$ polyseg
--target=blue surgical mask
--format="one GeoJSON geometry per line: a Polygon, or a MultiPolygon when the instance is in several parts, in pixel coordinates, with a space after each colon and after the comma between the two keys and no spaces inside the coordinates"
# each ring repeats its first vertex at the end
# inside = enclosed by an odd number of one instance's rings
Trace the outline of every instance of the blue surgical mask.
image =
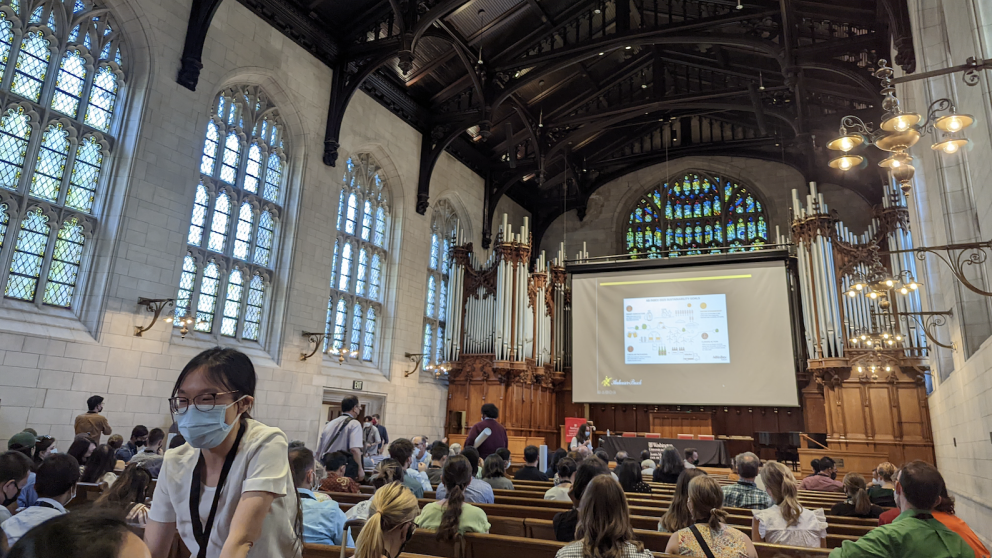
{"type": "Polygon", "coordinates": [[[236,404],[245,396],[226,406],[218,406],[209,411],[201,411],[191,404],[185,413],[176,416],[176,422],[180,432],[188,443],[193,447],[203,449],[211,449],[221,444],[233,428],[234,422],[227,424],[225,418],[227,408],[236,404]]]}

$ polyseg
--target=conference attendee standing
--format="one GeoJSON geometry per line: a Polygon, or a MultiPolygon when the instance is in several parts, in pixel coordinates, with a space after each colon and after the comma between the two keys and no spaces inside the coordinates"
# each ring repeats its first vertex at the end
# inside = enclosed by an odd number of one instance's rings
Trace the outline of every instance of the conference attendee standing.
{"type": "Polygon", "coordinates": [[[389,440],[388,433],[386,427],[382,425],[380,416],[377,414],[373,414],[373,422],[379,432],[382,443],[384,447],[389,444],[389,440]]]}
{"type": "Polygon", "coordinates": [[[362,452],[364,446],[362,430],[362,426],[357,419],[361,411],[357,396],[348,396],[343,399],[341,404],[342,414],[325,425],[320,438],[315,454],[319,460],[326,454],[337,451],[343,451],[350,454],[351,458],[346,468],[346,475],[360,482],[364,479],[364,472],[362,452]]]}
{"type": "Polygon", "coordinates": [[[859,473],[848,473],[844,478],[843,483],[847,499],[832,506],[830,512],[831,516],[841,516],[877,519],[884,510],[880,507],[871,503],[864,478],[859,473]]]}
{"type": "Polygon", "coordinates": [[[88,412],[78,415],[75,419],[74,427],[76,435],[85,434],[96,444],[100,444],[101,435],[108,435],[112,434],[112,430],[107,419],[100,414],[103,410],[103,406],[104,398],[98,395],[94,395],[87,399],[88,412]]]}
{"type": "Polygon", "coordinates": [[[586,423],[581,425],[580,425],[575,436],[571,439],[569,446],[570,451],[575,451],[580,446],[585,446],[592,450],[592,444],[590,426],[586,423]]]}
{"type": "Polygon", "coordinates": [[[466,446],[477,447],[480,457],[484,459],[495,452],[499,448],[504,448],[508,446],[508,438],[504,427],[497,421],[499,414],[498,408],[490,402],[481,407],[482,419],[471,428],[466,439],[466,446]]]}
{"type": "Polygon", "coordinates": [[[132,430],[131,437],[116,453],[116,458],[124,462],[125,464],[129,462],[131,458],[139,452],[141,447],[146,444],[149,432],[147,428],[143,425],[137,425],[132,430]]]}
{"type": "Polygon", "coordinates": [[[531,445],[524,448],[524,455],[525,465],[514,473],[514,480],[538,481],[545,482],[548,480],[547,475],[538,469],[539,449],[535,446],[531,445]]]}
{"type": "Polygon", "coordinates": [[[766,491],[757,487],[755,480],[758,476],[761,464],[759,459],[754,453],[746,452],[736,456],[734,463],[739,477],[735,484],[722,486],[722,491],[724,499],[724,506],[732,508],[765,509],[772,507],[774,503],[766,491]]]}
{"type": "Polygon", "coordinates": [[[64,506],[75,496],[76,485],[80,476],[78,462],[71,456],[64,454],[55,454],[46,458],[36,473],[36,482],[35,486],[38,496],[37,504],[25,509],[5,521],[0,525],[9,546],[12,546],[23,536],[33,528],[53,518],[68,512],[64,506]]]}
{"type": "Polygon", "coordinates": [[[729,514],[722,509],[723,494],[718,483],[708,476],[698,476],[689,483],[688,496],[689,509],[692,515],[693,524],[674,533],[669,539],[665,552],[670,554],[703,558],[757,558],[757,553],[753,543],[746,535],[736,528],[728,526],[726,522],[729,514]]]}
{"type": "Polygon", "coordinates": [[[364,447],[362,456],[370,459],[380,454],[382,443],[381,437],[378,430],[375,426],[371,417],[366,417],[363,429],[363,441],[364,447]]]}
{"type": "Polygon", "coordinates": [[[590,558],[598,556],[608,556],[618,558],[652,558],[653,554],[644,548],[642,543],[635,538],[631,524],[628,504],[622,489],[617,482],[605,476],[596,476],[588,485],[578,506],[578,524],[575,535],[575,541],[561,548],[556,554],[556,558],[590,558]]]}
{"type": "Polygon", "coordinates": [[[754,510],[752,524],[752,541],[812,548],[825,547],[827,523],[823,509],[805,509],[799,504],[796,483],[791,471],[779,462],[768,462],[762,467],[760,475],[776,506],[763,510],[754,510]]]}
{"type": "Polygon", "coordinates": [[[204,351],[192,359],[180,373],[169,401],[171,411],[187,444],[167,452],[153,497],[144,537],[153,558],[167,558],[177,532],[193,557],[243,558],[249,556],[300,557],[302,550],[302,518],[298,512],[300,501],[289,469],[287,436],[281,431],[251,419],[249,413],[253,406],[257,377],[251,360],[238,350],[217,348],[204,351]]]}
{"type": "Polygon", "coordinates": [[[892,523],[872,529],[866,534],[854,541],[843,541],[842,546],[831,551],[830,558],[872,558],[895,557],[959,558],[971,558],[975,556],[975,552],[964,539],[949,529],[930,513],[941,500],[940,495],[944,485],[940,473],[931,465],[921,461],[913,461],[904,465],[897,474],[895,486],[896,499],[901,513],[892,523]]]}
{"type": "Polygon", "coordinates": [[[844,492],[844,486],[842,482],[836,480],[837,472],[836,466],[834,460],[828,457],[824,457],[819,460],[819,470],[816,474],[804,478],[800,484],[799,490],[834,492],[844,492]]]}

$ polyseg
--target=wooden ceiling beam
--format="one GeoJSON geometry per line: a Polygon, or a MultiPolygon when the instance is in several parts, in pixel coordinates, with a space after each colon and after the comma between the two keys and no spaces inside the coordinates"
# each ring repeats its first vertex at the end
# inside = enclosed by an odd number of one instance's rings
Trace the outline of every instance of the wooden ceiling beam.
{"type": "Polygon", "coordinates": [[[452,97],[470,87],[472,81],[468,75],[465,75],[448,85],[443,89],[431,97],[430,102],[430,106],[438,106],[448,100],[452,97]]]}
{"type": "Polygon", "coordinates": [[[407,87],[411,87],[415,85],[424,78],[429,76],[433,71],[446,64],[457,57],[457,55],[453,48],[443,55],[435,58],[413,72],[410,75],[406,82],[407,87]]]}

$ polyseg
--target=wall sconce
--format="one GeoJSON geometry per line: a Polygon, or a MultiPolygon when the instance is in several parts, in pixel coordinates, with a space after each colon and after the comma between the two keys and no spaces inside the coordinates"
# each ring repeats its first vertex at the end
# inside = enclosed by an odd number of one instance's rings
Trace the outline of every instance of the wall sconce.
{"type": "Polygon", "coordinates": [[[305,330],[301,335],[307,340],[308,344],[313,344],[313,348],[309,353],[301,352],[300,360],[304,361],[308,359],[318,352],[319,348],[324,340],[326,333],[306,332],[305,330]]]}
{"type": "MultiPolygon", "coordinates": [[[[138,306],[144,306],[147,312],[153,313],[153,318],[147,327],[135,326],[134,336],[141,337],[144,332],[152,328],[160,316],[161,313],[166,306],[173,304],[174,299],[170,298],[162,299],[152,299],[140,297],[137,302],[138,306]]],[[[165,320],[171,323],[171,319],[165,320]]]]}
{"type": "Polygon", "coordinates": [[[405,357],[409,359],[415,363],[415,367],[410,371],[404,373],[404,377],[408,377],[414,374],[421,367],[422,361],[425,355],[422,353],[410,353],[405,353],[405,357]]]}

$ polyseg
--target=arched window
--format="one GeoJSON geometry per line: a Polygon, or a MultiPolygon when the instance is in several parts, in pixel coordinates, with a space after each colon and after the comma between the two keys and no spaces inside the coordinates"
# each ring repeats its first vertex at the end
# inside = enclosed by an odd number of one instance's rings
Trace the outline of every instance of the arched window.
{"type": "Polygon", "coordinates": [[[430,246],[427,270],[427,282],[423,336],[423,365],[440,364],[442,360],[444,333],[446,324],[446,314],[449,303],[447,299],[450,265],[450,250],[453,246],[458,217],[454,210],[447,201],[442,199],[436,203],[432,212],[430,246]]]}
{"type": "Polygon", "coordinates": [[[337,235],[334,244],[324,350],[349,352],[354,359],[370,362],[374,360],[378,318],[382,311],[382,284],[386,259],[390,208],[388,191],[382,177],[382,170],[370,154],[359,154],[346,160],[346,171],[340,193],[336,223],[337,235]]]}
{"type": "Polygon", "coordinates": [[[195,331],[252,341],[260,341],[268,286],[273,270],[273,249],[278,216],[282,214],[283,201],[280,197],[285,163],[284,127],[278,112],[261,89],[253,86],[236,86],[224,90],[216,97],[206,129],[200,164],[200,179],[195,189],[190,225],[187,237],[188,253],[184,260],[175,310],[176,319],[195,312],[195,331]],[[265,195],[258,190],[263,183],[272,187],[265,195]]]}
{"type": "Polygon", "coordinates": [[[77,310],[88,269],[93,234],[105,205],[105,166],[119,132],[118,97],[125,82],[127,53],[115,21],[107,7],[91,0],[27,2],[0,1],[0,98],[5,103],[0,109],[0,229],[0,276],[6,298],[47,306],[77,310]]]}
{"type": "Polygon", "coordinates": [[[625,236],[626,252],[652,258],[696,254],[756,250],[768,242],[768,228],[765,208],[752,190],[731,179],[689,171],[680,180],[674,180],[648,192],[640,200],[629,216],[625,236]]]}

